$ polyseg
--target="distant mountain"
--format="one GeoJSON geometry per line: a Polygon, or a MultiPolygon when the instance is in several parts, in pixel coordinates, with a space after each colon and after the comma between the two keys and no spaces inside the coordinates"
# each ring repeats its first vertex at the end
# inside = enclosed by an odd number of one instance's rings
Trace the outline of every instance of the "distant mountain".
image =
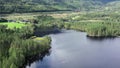
{"type": "Polygon", "coordinates": [[[118,1],[116,0],[0,0],[0,13],[4,13],[19,12],[28,12],[43,11],[50,11],[63,10],[67,10],[82,11],[88,11],[96,9],[107,4],[111,2],[118,1]]]}
{"type": "Polygon", "coordinates": [[[104,11],[111,12],[116,12],[116,13],[120,12],[120,1],[114,1],[109,3],[108,3],[102,8],[104,11]]]}

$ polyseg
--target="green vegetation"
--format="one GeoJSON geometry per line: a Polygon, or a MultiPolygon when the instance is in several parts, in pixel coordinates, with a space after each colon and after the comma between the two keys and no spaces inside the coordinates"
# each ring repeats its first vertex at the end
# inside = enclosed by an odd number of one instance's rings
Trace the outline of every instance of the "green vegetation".
{"type": "Polygon", "coordinates": [[[114,0],[67,0],[0,0],[0,12],[1,16],[0,21],[0,68],[20,68],[24,65],[28,58],[34,57],[36,55],[40,55],[46,51],[48,51],[51,47],[50,48],[51,38],[47,36],[44,35],[47,35],[51,33],[55,33],[60,32],[60,29],[71,29],[75,30],[82,31],[86,32],[88,36],[93,37],[115,37],[120,36],[120,17],[119,8],[120,1],[114,0]],[[54,12],[53,14],[51,11],[60,11],[72,10],[77,12],[67,13],[62,13],[54,12]],[[30,13],[28,12],[48,12],[47,13],[30,13]],[[2,14],[4,13],[14,13],[12,14],[2,14]],[[51,12],[52,13],[48,13],[49,12],[51,12]],[[77,11],[82,11],[80,12],[77,11]]]}
{"type": "Polygon", "coordinates": [[[9,27],[6,27],[12,29],[17,28],[21,28],[26,26],[28,24],[25,24],[21,22],[21,23],[9,22],[1,22],[0,25],[7,25],[9,27]]]}
{"type": "Polygon", "coordinates": [[[0,0],[0,11],[1,9],[0,13],[8,13],[19,12],[17,13],[28,12],[26,13],[31,12],[45,12],[61,10],[63,11],[66,10],[83,11],[87,11],[97,9],[95,8],[100,8],[102,6],[107,5],[105,4],[113,1],[118,1],[116,0],[98,0],[100,1],[96,0],[18,0],[20,1],[16,0],[18,1],[14,0],[0,0]]]}
{"type": "Polygon", "coordinates": [[[36,36],[40,36],[47,35],[47,34],[59,32],[58,24],[62,22],[60,19],[54,18],[52,16],[44,15],[40,15],[42,16],[37,16],[36,19],[33,19],[38,22],[36,24],[35,22],[35,27],[34,31],[35,29],[35,34],[36,36]]]}
{"type": "MultiPolygon", "coordinates": [[[[42,53],[50,49],[51,38],[47,36],[44,35],[51,33],[57,32],[64,28],[66,29],[70,29],[82,31],[87,32],[87,35],[91,37],[113,37],[120,36],[120,19],[120,15],[117,13],[110,13],[112,14],[106,13],[101,13],[103,12],[95,13],[91,12],[87,13],[86,12],[84,13],[74,13],[69,15],[65,17],[57,17],[54,15],[44,15],[36,16],[32,19],[30,19],[28,24],[26,23],[11,23],[1,22],[0,25],[0,46],[0,68],[17,68],[22,67],[26,60],[29,58],[42,53]],[[38,37],[40,36],[44,36],[46,37],[38,37]],[[13,27],[14,29],[13,31],[13,27]],[[29,25],[31,26],[28,26],[29,25]]],[[[2,21],[7,21],[4,19],[2,19],[2,21]]]]}
{"type": "Polygon", "coordinates": [[[56,14],[49,15],[51,14],[45,15],[35,16],[34,19],[31,19],[30,22],[33,23],[35,28],[34,29],[35,32],[33,33],[37,36],[43,36],[47,34],[57,32],[64,28],[67,29],[71,29],[87,32],[87,35],[93,37],[113,37],[120,36],[120,29],[119,31],[120,26],[119,28],[120,22],[120,14],[116,13],[110,13],[112,14],[108,13],[98,12],[99,13],[91,12],[86,12],[88,13],[84,12],[85,13],[79,12],[81,13],[73,13],[68,15],[66,12],[67,16],[65,17],[56,17],[57,15],[58,14],[54,15],[56,14]]]}
{"type": "Polygon", "coordinates": [[[118,0],[116,1],[114,1],[107,4],[103,7],[102,8],[104,12],[114,12],[119,13],[120,12],[120,8],[119,4],[120,6],[120,1],[118,0]]]}
{"type": "Polygon", "coordinates": [[[93,37],[113,37],[120,36],[120,29],[119,31],[120,27],[120,17],[118,13],[110,13],[112,14],[106,13],[104,13],[100,12],[102,13],[98,13],[92,12],[94,13],[79,13],[71,16],[67,18],[67,22],[63,23],[62,24],[63,28],[70,29],[72,29],[82,31],[87,32],[87,35],[93,37]]]}
{"type": "Polygon", "coordinates": [[[0,42],[1,46],[0,44],[0,68],[18,68],[24,66],[22,65],[26,63],[24,62],[28,59],[26,58],[30,58],[36,55],[41,54],[44,52],[49,50],[50,48],[51,38],[47,36],[41,38],[33,36],[34,30],[34,26],[25,26],[23,23],[22,25],[19,23],[1,23],[0,28],[0,40],[1,38],[0,42]],[[14,30],[12,29],[6,29],[9,27],[12,28],[14,27],[10,25],[13,24],[13,25],[18,27],[14,28],[14,30]],[[8,24],[8,27],[7,26],[8,24]],[[23,26],[25,27],[22,27],[23,26]]]}
{"type": "MultiPolygon", "coordinates": [[[[0,11],[1,9],[0,13],[6,13],[19,12],[19,14],[10,14],[12,15],[7,14],[3,15],[5,17],[1,18],[0,19],[0,52],[0,68],[18,68],[22,67],[27,59],[39,54],[41,55],[44,52],[49,50],[50,48],[51,38],[44,35],[47,35],[51,33],[55,33],[60,31],[60,29],[71,29],[75,30],[82,31],[86,32],[88,36],[93,37],[115,37],[120,36],[120,13],[117,13],[120,11],[115,12],[111,11],[112,8],[116,9],[117,8],[111,7],[108,6],[115,5],[115,4],[118,5],[115,1],[111,0],[107,1],[103,0],[100,1],[96,0],[52,0],[18,0],[20,1],[12,0],[7,0],[9,1],[4,0],[0,0],[0,11]],[[42,11],[46,11],[53,10],[51,11],[58,10],[68,10],[83,11],[87,11],[95,9],[96,8],[100,8],[95,10],[99,10],[104,9],[100,12],[91,11],[89,12],[79,12],[73,13],[75,12],[69,13],[62,13],[57,14],[57,11],[55,14],[53,13],[28,13],[23,14],[22,12],[31,12],[42,11]],[[8,22],[10,21],[20,21],[18,22],[8,22]],[[103,6],[104,4],[105,8],[101,7],[102,4],[103,6]],[[108,11],[110,12],[106,12],[106,10],[108,11]],[[21,22],[24,21],[26,22],[21,22]]],[[[117,9],[119,8],[118,6],[117,9]]]]}

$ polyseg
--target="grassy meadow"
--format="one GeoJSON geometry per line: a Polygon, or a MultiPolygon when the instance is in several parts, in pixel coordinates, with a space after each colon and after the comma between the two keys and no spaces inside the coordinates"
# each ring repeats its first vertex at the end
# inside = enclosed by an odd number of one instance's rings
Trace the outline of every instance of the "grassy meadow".
{"type": "Polygon", "coordinates": [[[21,23],[11,22],[1,22],[0,25],[7,25],[7,28],[12,29],[17,28],[21,28],[27,25],[25,23],[21,23]]]}

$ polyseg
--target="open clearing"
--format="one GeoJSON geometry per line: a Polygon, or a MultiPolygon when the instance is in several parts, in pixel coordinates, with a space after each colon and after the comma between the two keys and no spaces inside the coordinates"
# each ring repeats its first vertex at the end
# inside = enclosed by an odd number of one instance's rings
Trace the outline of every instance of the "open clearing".
{"type": "Polygon", "coordinates": [[[21,28],[27,25],[23,24],[25,23],[20,23],[8,22],[2,22],[4,23],[0,23],[0,25],[7,25],[9,27],[6,27],[12,29],[15,28],[21,28]]]}

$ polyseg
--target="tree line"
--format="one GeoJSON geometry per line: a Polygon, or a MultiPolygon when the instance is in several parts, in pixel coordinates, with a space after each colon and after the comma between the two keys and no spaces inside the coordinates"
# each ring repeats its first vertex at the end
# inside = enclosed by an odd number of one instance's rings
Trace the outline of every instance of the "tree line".
{"type": "Polygon", "coordinates": [[[120,27],[120,21],[119,19],[120,17],[118,13],[114,13],[108,14],[110,13],[105,13],[99,12],[101,13],[97,13],[93,12],[95,13],[82,13],[84,14],[73,15],[67,18],[67,22],[61,24],[63,28],[68,29],[72,29],[82,31],[87,32],[87,35],[91,37],[113,37],[120,36],[120,29],[119,31],[120,27]]]}

